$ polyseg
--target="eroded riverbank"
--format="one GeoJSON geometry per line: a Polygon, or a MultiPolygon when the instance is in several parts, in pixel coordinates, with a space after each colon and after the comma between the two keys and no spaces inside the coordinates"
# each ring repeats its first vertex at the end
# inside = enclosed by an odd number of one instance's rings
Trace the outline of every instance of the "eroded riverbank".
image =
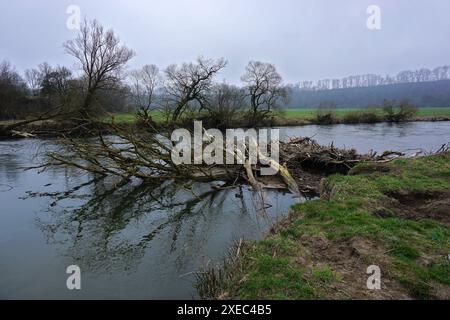
{"type": "Polygon", "coordinates": [[[216,268],[199,275],[198,290],[204,298],[283,299],[396,299],[426,298],[450,299],[450,264],[448,257],[450,250],[450,204],[448,196],[450,192],[450,152],[438,155],[409,159],[400,159],[382,165],[369,163],[356,166],[348,175],[333,175],[323,181],[320,199],[293,206],[288,217],[271,228],[270,233],[264,240],[239,244],[219,273],[216,268]],[[367,284],[368,276],[367,271],[369,266],[377,266],[381,272],[381,289],[369,290],[367,284]]]}

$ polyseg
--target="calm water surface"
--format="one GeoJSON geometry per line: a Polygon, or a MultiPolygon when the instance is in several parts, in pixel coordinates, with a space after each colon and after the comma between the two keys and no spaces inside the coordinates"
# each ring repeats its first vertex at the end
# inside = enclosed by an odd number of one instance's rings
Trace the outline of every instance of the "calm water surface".
{"type": "MultiPolygon", "coordinates": [[[[290,205],[299,200],[283,192],[271,191],[266,194],[270,207],[262,211],[259,200],[248,188],[217,191],[207,183],[198,183],[191,186],[175,185],[169,182],[157,187],[130,185],[111,194],[104,194],[105,186],[101,184],[80,189],[75,196],[55,203],[52,197],[35,196],[35,192],[46,193],[67,190],[92,178],[75,171],[61,168],[41,172],[34,170],[23,171],[23,168],[42,163],[42,152],[54,146],[54,142],[38,140],[20,140],[16,141],[0,141],[0,298],[60,298],[65,299],[80,298],[196,298],[192,272],[205,265],[218,263],[231,245],[240,238],[259,240],[270,224],[286,214],[290,205]],[[82,288],[79,292],[66,290],[66,267],[73,264],[79,265],[82,273],[82,288]]],[[[359,152],[414,149],[436,150],[444,143],[450,142],[450,122],[418,122],[397,125],[381,124],[290,127],[281,129],[281,136],[286,139],[292,136],[313,136],[321,143],[356,148],[359,152]]]]}

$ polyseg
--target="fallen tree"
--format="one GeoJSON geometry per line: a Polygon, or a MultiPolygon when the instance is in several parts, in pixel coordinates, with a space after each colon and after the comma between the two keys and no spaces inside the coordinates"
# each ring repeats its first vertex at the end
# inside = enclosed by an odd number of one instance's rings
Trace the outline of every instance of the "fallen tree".
{"type": "Polygon", "coordinates": [[[166,180],[223,181],[228,185],[249,184],[260,193],[267,188],[284,188],[299,196],[318,192],[320,179],[330,173],[346,173],[358,163],[369,161],[383,163],[405,155],[399,152],[385,152],[379,155],[374,152],[362,155],[353,150],[339,149],[332,144],[328,146],[321,145],[311,138],[294,138],[287,142],[280,142],[279,148],[280,154],[279,161],[269,158],[257,148],[259,158],[264,164],[253,164],[246,160],[249,152],[247,144],[242,148],[236,147],[233,152],[233,156],[242,160],[233,165],[180,164],[173,161],[171,154],[174,145],[168,133],[161,132],[160,128],[156,128],[149,122],[137,128],[121,127],[112,123],[98,126],[94,123],[90,124],[91,129],[95,131],[95,138],[77,139],[63,136],[60,140],[60,149],[47,153],[48,161],[36,167],[44,170],[51,166],[67,166],[93,174],[100,179],[108,177],[114,180],[113,187],[121,186],[136,179],[150,183],[159,184],[166,180]],[[277,172],[275,178],[261,175],[262,166],[271,167],[277,172]],[[105,128],[112,135],[104,136],[105,128]]]}
{"type": "Polygon", "coordinates": [[[22,131],[23,128],[38,122],[43,122],[54,119],[60,117],[69,115],[69,113],[63,111],[63,107],[59,106],[47,111],[39,115],[30,118],[25,120],[17,121],[11,123],[6,125],[0,125],[0,137],[12,137],[27,138],[35,136],[33,133],[26,131],[22,131]]]}

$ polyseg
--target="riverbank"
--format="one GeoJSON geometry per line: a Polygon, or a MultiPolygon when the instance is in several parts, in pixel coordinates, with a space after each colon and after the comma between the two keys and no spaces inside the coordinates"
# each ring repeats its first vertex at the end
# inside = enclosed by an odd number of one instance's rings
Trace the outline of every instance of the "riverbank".
{"type": "Polygon", "coordinates": [[[450,264],[448,256],[450,249],[450,152],[426,157],[396,160],[385,164],[362,164],[355,167],[346,175],[332,175],[321,182],[321,198],[293,206],[287,218],[275,225],[264,240],[257,242],[241,242],[230,254],[224,266],[199,274],[198,291],[203,298],[284,299],[450,299],[450,264]],[[371,290],[367,289],[367,268],[372,265],[379,266],[381,273],[381,290],[371,290]]]}
{"type": "MultiPolygon", "coordinates": [[[[314,119],[317,113],[317,109],[305,108],[297,108],[293,109],[284,109],[284,117],[292,119],[314,119]]],[[[418,109],[416,116],[418,118],[448,117],[450,117],[450,108],[442,107],[439,108],[435,107],[425,108],[427,107],[422,107],[418,109]]],[[[370,112],[374,113],[379,116],[383,116],[383,110],[380,108],[374,108],[337,108],[332,110],[338,119],[346,118],[344,117],[350,113],[359,112],[370,112]]]]}
{"type": "Polygon", "coordinates": [[[53,120],[48,120],[44,121],[38,121],[15,127],[10,129],[9,127],[15,124],[17,122],[8,121],[0,122],[0,139],[41,138],[76,137],[85,137],[98,135],[98,131],[106,135],[108,134],[112,134],[116,131],[112,126],[119,127],[124,130],[130,130],[138,127],[135,122],[129,123],[113,123],[105,121],[99,121],[83,124],[53,120]]]}
{"type": "Polygon", "coordinates": [[[387,123],[391,122],[392,123],[423,122],[431,122],[450,121],[450,116],[444,115],[438,115],[416,116],[398,121],[388,121],[382,117],[374,118],[369,118],[362,115],[358,115],[356,111],[355,114],[347,113],[349,114],[338,114],[329,121],[325,122],[327,123],[322,122],[315,117],[306,117],[302,118],[292,117],[278,117],[273,120],[273,126],[285,127],[288,126],[316,125],[323,125],[346,124],[364,124],[387,123]]]}
{"type": "MultiPolygon", "coordinates": [[[[46,121],[38,121],[18,127],[13,130],[1,130],[15,123],[14,121],[0,121],[0,138],[20,138],[41,137],[46,138],[57,137],[62,135],[69,136],[89,135],[89,133],[83,132],[83,127],[77,127],[75,131],[73,125],[59,121],[48,120],[46,121]]],[[[316,119],[308,116],[299,118],[298,117],[275,117],[260,127],[286,127],[295,126],[320,125],[351,124],[356,124],[371,123],[369,124],[393,122],[381,118],[375,121],[365,121],[364,118],[351,119],[347,117],[337,116],[327,123],[322,123],[316,119]]],[[[102,121],[96,123],[97,129],[102,127],[102,131],[106,134],[108,133],[108,125],[113,124],[126,129],[132,128],[136,126],[136,117],[132,114],[121,114],[111,117],[107,117],[102,121]]],[[[418,116],[408,119],[394,122],[396,123],[421,122],[435,122],[450,121],[450,115],[428,115],[426,116],[418,116]]],[[[167,129],[167,126],[162,123],[159,117],[153,118],[155,127],[161,126],[167,129]]],[[[236,123],[233,127],[244,127],[243,123],[236,123]]]]}

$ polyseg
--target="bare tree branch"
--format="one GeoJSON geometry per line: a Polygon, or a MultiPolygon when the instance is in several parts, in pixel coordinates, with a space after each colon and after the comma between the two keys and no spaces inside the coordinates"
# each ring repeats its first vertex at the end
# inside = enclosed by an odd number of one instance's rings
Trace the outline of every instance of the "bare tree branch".
{"type": "Polygon", "coordinates": [[[81,109],[82,115],[88,117],[92,107],[92,103],[96,93],[99,89],[104,89],[116,83],[120,77],[123,70],[127,62],[134,56],[134,52],[121,43],[119,39],[112,30],[106,30],[95,20],[88,22],[86,19],[82,24],[78,36],[73,40],[67,41],[64,45],[66,52],[76,58],[83,73],[84,79],[84,97],[81,109]]]}

